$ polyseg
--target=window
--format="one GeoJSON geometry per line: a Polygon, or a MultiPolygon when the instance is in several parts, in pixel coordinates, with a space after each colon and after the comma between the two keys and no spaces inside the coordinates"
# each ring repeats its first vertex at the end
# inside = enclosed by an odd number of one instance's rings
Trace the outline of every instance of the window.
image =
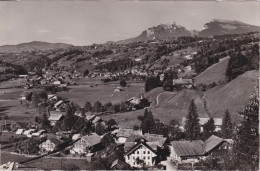
{"type": "Polygon", "coordinates": [[[132,164],[135,165],[135,162],[132,164]]]}
{"type": "Polygon", "coordinates": [[[149,159],[150,159],[149,155],[148,158],[149,159]]]}
{"type": "Polygon", "coordinates": [[[145,157],[142,158],[145,160],[145,157]]]}
{"type": "Polygon", "coordinates": [[[143,154],[145,154],[145,151],[143,151],[143,154]]]}
{"type": "Polygon", "coordinates": [[[139,151],[137,151],[137,154],[139,154],[139,151]]]}
{"type": "Polygon", "coordinates": [[[128,160],[130,160],[130,156],[128,156],[128,160]]]}
{"type": "Polygon", "coordinates": [[[150,154],[150,151],[148,151],[148,154],[150,154]]]}

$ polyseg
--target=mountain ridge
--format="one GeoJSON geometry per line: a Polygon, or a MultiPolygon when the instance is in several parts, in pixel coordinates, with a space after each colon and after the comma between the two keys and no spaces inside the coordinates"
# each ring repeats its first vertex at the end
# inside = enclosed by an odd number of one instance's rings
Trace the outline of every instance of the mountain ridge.
{"type": "Polygon", "coordinates": [[[0,53],[3,53],[8,52],[6,53],[12,52],[16,53],[24,51],[30,51],[41,50],[45,50],[60,49],[69,47],[74,46],[69,44],[63,43],[53,43],[38,41],[30,41],[32,42],[28,42],[12,45],[6,45],[0,46],[0,53]]]}

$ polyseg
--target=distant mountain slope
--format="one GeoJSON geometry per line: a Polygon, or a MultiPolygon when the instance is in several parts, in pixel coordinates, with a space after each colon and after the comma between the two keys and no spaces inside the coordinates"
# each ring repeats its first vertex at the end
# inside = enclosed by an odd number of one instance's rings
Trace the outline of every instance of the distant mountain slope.
{"type": "Polygon", "coordinates": [[[227,68],[228,62],[230,57],[229,56],[221,59],[220,60],[220,61],[212,66],[211,66],[204,71],[199,75],[196,77],[195,78],[195,84],[201,84],[199,83],[205,84],[209,84],[213,82],[218,83],[216,82],[224,81],[226,80],[226,76],[225,73],[227,68]]]}
{"type": "Polygon", "coordinates": [[[190,36],[193,34],[185,28],[185,27],[174,24],[160,24],[160,25],[149,28],[148,29],[144,31],[138,36],[137,37],[119,41],[116,43],[130,43],[144,41],[160,39],[164,39],[173,37],[190,36]]]}
{"type": "MultiPolygon", "coordinates": [[[[205,92],[205,98],[207,101],[207,107],[209,111],[212,115],[214,117],[222,117],[226,109],[228,109],[231,113],[240,111],[248,100],[250,99],[250,95],[254,92],[254,88],[256,85],[257,79],[260,71],[254,70],[247,72],[228,83],[223,86],[221,86],[215,87],[205,92]]],[[[239,117],[237,116],[232,115],[233,119],[237,119],[239,117]]]]}
{"type": "Polygon", "coordinates": [[[14,45],[8,45],[0,46],[0,53],[7,52],[16,52],[14,53],[25,51],[45,50],[58,49],[62,48],[66,48],[71,46],[73,45],[62,43],[52,43],[36,41],[32,41],[32,42],[25,43],[14,45]]]}
{"type": "Polygon", "coordinates": [[[203,37],[213,36],[215,35],[234,34],[239,34],[251,32],[260,32],[260,27],[248,24],[238,21],[234,20],[234,21],[219,19],[215,19],[204,25],[205,29],[204,29],[198,33],[198,36],[203,37]]]}

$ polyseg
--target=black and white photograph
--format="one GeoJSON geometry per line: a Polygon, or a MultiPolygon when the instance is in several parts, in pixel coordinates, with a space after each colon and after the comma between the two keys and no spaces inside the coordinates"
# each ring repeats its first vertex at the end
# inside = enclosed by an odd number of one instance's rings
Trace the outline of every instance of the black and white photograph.
{"type": "Polygon", "coordinates": [[[259,78],[260,12],[260,0],[254,0],[44,0],[0,0],[0,171],[22,170],[152,170],[223,170],[259,171],[259,78]]]}

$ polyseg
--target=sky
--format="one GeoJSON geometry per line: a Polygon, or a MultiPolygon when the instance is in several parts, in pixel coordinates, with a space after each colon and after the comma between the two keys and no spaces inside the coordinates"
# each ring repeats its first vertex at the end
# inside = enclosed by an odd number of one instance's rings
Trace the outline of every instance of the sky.
{"type": "Polygon", "coordinates": [[[259,7],[260,2],[254,1],[238,2],[230,1],[226,2],[202,1],[151,1],[147,2],[141,1],[119,1],[113,0],[108,2],[104,0],[96,1],[60,1],[56,0],[52,1],[24,1],[22,0],[18,2],[14,1],[8,2],[4,1],[0,1],[0,45],[16,44],[33,41],[42,41],[54,43],[60,42],[76,45],[89,45],[95,43],[104,43],[107,41],[114,41],[121,40],[138,36],[143,31],[148,28],[156,25],[176,22],[176,24],[181,25],[190,30],[201,30],[204,24],[215,18],[219,19],[238,20],[250,24],[259,25],[260,19],[259,7]]]}

